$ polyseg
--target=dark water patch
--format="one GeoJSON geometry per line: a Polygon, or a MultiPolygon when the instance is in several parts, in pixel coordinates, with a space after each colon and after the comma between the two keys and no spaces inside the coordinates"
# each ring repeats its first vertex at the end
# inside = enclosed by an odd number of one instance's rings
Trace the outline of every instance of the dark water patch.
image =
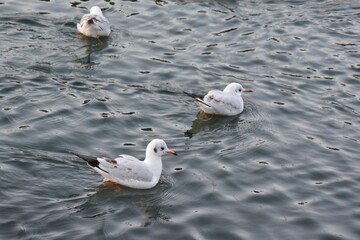
{"type": "Polygon", "coordinates": [[[132,143],[125,143],[122,145],[127,146],[136,146],[136,144],[132,143]]]}
{"type": "Polygon", "coordinates": [[[0,149],[1,217],[0,238],[63,238],[159,239],[171,237],[177,239],[359,239],[359,215],[356,211],[359,188],[358,144],[360,137],[356,128],[358,124],[359,59],[357,37],[358,9],[354,1],[337,2],[333,1],[174,1],[162,2],[144,1],[102,2],[101,6],[112,25],[112,34],[101,47],[95,39],[83,37],[76,32],[76,25],[89,6],[86,2],[11,1],[0,5],[1,17],[0,31],[7,40],[0,47],[2,53],[0,99],[1,105],[2,139],[0,149]],[[154,138],[164,138],[170,148],[180,153],[178,157],[164,156],[163,164],[164,170],[159,185],[149,191],[101,187],[102,178],[82,161],[69,155],[67,151],[76,151],[95,156],[114,156],[128,154],[143,159],[147,143],[154,138]],[[245,112],[233,118],[218,117],[205,121],[208,117],[197,115],[199,110],[195,103],[181,94],[182,90],[196,89],[205,94],[210,89],[220,89],[233,80],[255,91],[245,97],[245,112]]]}
{"type": "Polygon", "coordinates": [[[344,138],[350,140],[354,142],[358,142],[359,141],[355,139],[347,136],[343,136],[344,138]]]}
{"type": "Polygon", "coordinates": [[[250,202],[251,202],[254,204],[258,204],[271,205],[276,202],[278,203],[285,202],[286,196],[284,193],[272,193],[266,192],[262,190],[253,190],[252,192],[253,194],[248,196],[248,198],[243,201],[250,202]]]}
{"type": "Polygon", "coordinates": [[[153,129],[151,128],[141,128],[142,131],[153,131],[153,129]]]}
{"type": "MultiPolygon", "coordinates": [[[[86,104],[90,102],[92,100],[88,99],[85,99],[87,100],[84,100],[82,104],[86,104]]],[[[76,97],[76,96],[75,95],[75,97],[76,97]]]]}
{"type": "Polygon", "coordinates": [[[270,38],[269,40],[275,41],[276,42],[280,42],[280,40],[276,38],[270,38]]]}
{"type": "Polygon", "coordinates": [[[276,54],[285,55],[292,55],[292,53],[288,52],[276,52],[276,54]]]}
{"type": "Polygon", "coordinates": [[[274,102],[274,104],[281,105],[285,105],[285,103],[281,102],[274,102]]]}
{"type": "Polygon", "coordinates": [[[131,115],[135,114],[135,112],[119,112],[123,115],[131,115]]]}
{"type": "Polygon", "coordinates": [[[221,36],[226,33],[233,32],[231,31],[235,31],[239,28],[231,28],[229,29],[223,30],[219,32],[215,33],[212,34],[216,36],[221,36]]]}
{"type": "Polygon", "coordinates": [[[169,61],[164,59],[156,58],[151,58],[151,60],[152,60],[164,63],[172,63],[169,61]]]}
{"type": "Polygon", "coordinates": [[[327,148],[334,151],[340,151],[340,149],[339,148],[327,146],[326,148],[327,148]]]}
{"type": "Polygon", "coordinates": [[[237,51],[237,53],[243,53],[252,52],[256,50],[254,49],[247,49],[243,50],[237,51]]]}

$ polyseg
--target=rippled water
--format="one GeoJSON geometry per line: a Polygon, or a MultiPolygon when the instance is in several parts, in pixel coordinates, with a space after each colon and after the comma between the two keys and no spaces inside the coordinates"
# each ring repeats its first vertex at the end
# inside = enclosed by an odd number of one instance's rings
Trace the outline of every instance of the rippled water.
{"type": "Polygon", "coordinates": [[[153,1],[4,1],[0,3],[1,68],[0,83],[0,189],[0,239],[300,239],[360,239],[360,163],[359,98],[360,86],[360,2],[347,0],[276,1],[270,0],[203,0],[153,1]],[[124,153],[143,158],[145,146],[152,138],[162,138],[180,155],[164,157],[164,170],[160,183],[151,190],[134,190],[125,188],[119,192],[116,187],[103,187],[101,178],[80,160],[68,154],[69,150],[91,155],[105,155],[111,157],[124,153]],[[209,120],[198,111],[197,105],[181,91],[205,93],[211,89],[221,89],[231,82],[238,82],[255,92],[244,95],[246,110],[238,117],[215,117],[209,120]],[[76,33],[76,24],[89,6],[99,5],[112,23],[112,35],[101,44],[76,33]]]}

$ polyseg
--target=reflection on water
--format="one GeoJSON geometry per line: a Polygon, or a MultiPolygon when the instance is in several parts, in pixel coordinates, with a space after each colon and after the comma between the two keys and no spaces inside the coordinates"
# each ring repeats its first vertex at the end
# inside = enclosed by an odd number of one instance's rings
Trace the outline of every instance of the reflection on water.
{"type": "MultiPolygon", "coordinates": [[[[89,194],[84,198],[76,199],[76,202],[80,201],[80,204],[77,203],[72,207],[77,215],[80,215],[84,218],[92,218],[101,217],[110,214],[123,214],[122,221],[125,221],[135,216],[133,212],[129,217],[126,212],[128,208],[136,210],[136,215],[140,214],[144,220],[141,225],[145,227],[150,225],[154,221],[160,219],[166,221],[170,221],[171,217],[164,213],[165,209],[171,206],[167,203],[169,196],[168,196],[172,185],[170,176],[165,174],[161,178],[159,184],[154,188],[146,190],[140,190],[132,189],[118,185],[110,186],[105,186],[102,184],[93,189],[88,189],[88,191],[95,192],[89,194]],[[118,208],[113,208],[113,205],[118,205],[118,208]],[[100,206],[105,206],[105,211],[103,207],[97,207],[100,206]]],[[[119,227],[121,226],[121,222],[119,222],[119,227]]]]}
{"type": "Polygon", "coordinates": [[[192,121],[192,124],[190,129],[185,131],[184,134],[187,137],[192,138],[194,134],[196,134],[205,130],[208,129],[219,127],[224,128],[236,128],[243,120],[237,116],[227,116],[225,117],[223,116],[207,114],[202,111],[200,111],[197,115],[195,120],[192,121]]]}
{"type": "Polygon", "coordinates": [[[79,34],[78,38],[77,39],[83,47],[80,49],[85,52],[84,53],[85,56],[76,60],[79,62],[80,66],[86,69],[92,69],[94,65],[99,65],[100,63],[93,62],[91,56],[99,52],[108,47],[109,43],[107,42],[110,41],[108,37],[101,37],[100,40],[93,38],[87,37],[83,35],[79,34]]]}

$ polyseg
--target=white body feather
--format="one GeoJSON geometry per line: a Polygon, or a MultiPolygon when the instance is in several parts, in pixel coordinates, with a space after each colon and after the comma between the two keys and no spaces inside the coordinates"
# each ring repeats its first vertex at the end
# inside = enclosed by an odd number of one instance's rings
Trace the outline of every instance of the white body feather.
{"type": "Polygon", "coordinates": [[[101,36],[109,36],[111,32],[110,25],[110,24],[107,18],[103,15],[101,10],[99,7],[95,6],[90,9],[90,13],[83,16],[81,20],[77,25],[77,30],[81,33],[89,37],[93,37],[95,38],[101,36]]]}

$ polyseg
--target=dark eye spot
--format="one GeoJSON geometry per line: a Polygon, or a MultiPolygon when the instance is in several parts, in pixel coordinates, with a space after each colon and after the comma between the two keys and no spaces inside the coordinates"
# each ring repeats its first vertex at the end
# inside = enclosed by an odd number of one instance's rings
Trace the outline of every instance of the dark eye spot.
{"type": "Polygon", "coordinates": [[[161,150],[164,150],[164,147],[161,147],[161,150]]]}
{"type": "Polygon", "coordinates": [[[155,148],[154,147],[154,152],[157,153],[157,149],[155,148]]]}

